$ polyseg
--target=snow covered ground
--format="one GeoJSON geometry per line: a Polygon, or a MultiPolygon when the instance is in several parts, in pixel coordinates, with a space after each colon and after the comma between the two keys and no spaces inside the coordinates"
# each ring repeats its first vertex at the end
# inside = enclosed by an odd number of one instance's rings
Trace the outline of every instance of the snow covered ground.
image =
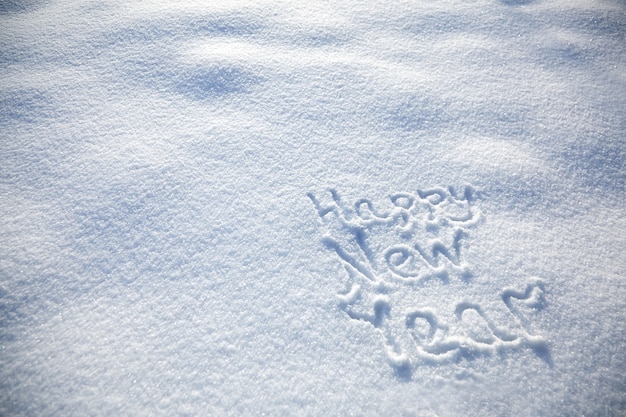
{"type": "Polygon", "coordinates": [[[8,0],[0,3],[0,416],[205,416],[209,415],[416,416],[626,416],[626,143],[626,5],[622,0],[262,1],[112,1],[8,0]]]}

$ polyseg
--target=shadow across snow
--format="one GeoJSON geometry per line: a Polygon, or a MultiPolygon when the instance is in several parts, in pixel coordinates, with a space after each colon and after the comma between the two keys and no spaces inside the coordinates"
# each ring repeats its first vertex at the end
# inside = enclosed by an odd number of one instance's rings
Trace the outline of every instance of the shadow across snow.
{"type": "Polygon", "coordinates": [[[570,25],[576,28],[581,32],[585,33],[593,38],[607,36],[617,40],[622,40],[626,39],[626,19],[623,13],[610,13],[594,10],[589,10],[575,16],[570,25]]]}
{"type": "Polygon", "coordinates": [[[623,145],[618,142],[614,144],[608,143],[599,143],[592,146],[587,146],[583,147],[578,144],[574,144],[567,149],[562,156],[564,165],[567,165],[569,172],[574,172],[584,185],[598,191],[605,191],[607,195],[617,192],[622,193],[626,192],[625,178],[626,168],[626,152],[623,145]]]}
{"type": "Polygon", "coordinates": [[[536,0],[500,0],[500,4],[501,3],[507,6],[521,6],[528,5],[532,3],[536,0]]]}
{"type": "Polygon", "coordinates": [[[33,89],[23,89],[21,90],[0,92],[0,113],[3,117],[0,117],[0,127],[11,121],[15,121],[23,123],[31,123],[35,122],[41,118],[49,116],[54,112],[52,100],[41,91],[33,89]]]}
{"type": "MultiPolygon", "coordinates": [[[[24,313],[20,310],[25,300],[21,300],[16,296],[11,294],[0,286],[0,344],[14,340],[15,336],[11,329],[11,328],[15,323],[24,318],[24,313]]],[[[0,269],[0,278],[8,281],[11,275],[0,269]]]]}
{"type": "Polygon", "coordinates": [[[150,58],[142,60],[130,60],[123,63],[122,76],[128,84],[141,85],[162,92],[169,92],[178,94],[194,100],[208,100],[214,98],[223,98],[228,95],[248,93],[254,86],[264,81],[263,77],[251,68],[238,64],[226,62],[204,65],[190,65],[185,63],[177,62],[174,57],[166,57],[162,59],[150,58]]]}
{"type": "Polygon", "coordinates": [[[206,68],[199,68],[185,74],[176,81],[173,86],[174,90],[181,94],[197,99],[206,99],[212,97],[230,94],[247,92],[248,88],[260,82],[261,78],[253,72],[241,67],[225,65],[226,66],[213,66],[206,68]]]}
{"type": "Polygon", "coordinates": [[[0,0],[0,14],[23,13],[32,11],[41,6],[43,2],[35,0],[0,0]]]}
{"type": "Polygon", "coordinates": [[[127,26],[101,35],[92,41],[91,48],[105,50],[119,61],[119,75],[124,84],[139,85],[162,92],[173,92],[195,100],[206,100],[212,98],[222,98],[226,95],[244,93],[263,80],[257,69],[240,62],[233,62],[227,59],[203,63],[181,59],[181,52],[191,40],[227,37],[250,37],[261,29],[262,25],[254,15],[227,15],[196,17],[182,17],[151,22],[143,21],[133,22],[127,26]]]}
{"type": "Polygon", "coordinates": [[[409,97],[398,103],[394,103],[380,112],[383,120],[386,126],[391,129],[400,129],[406,131],[417,131],[437,128],[441,128],[451,121],[451,117],[444,109],[442,105],[438,104],[433,100],[426,97],[416,97],[409,97]]]}

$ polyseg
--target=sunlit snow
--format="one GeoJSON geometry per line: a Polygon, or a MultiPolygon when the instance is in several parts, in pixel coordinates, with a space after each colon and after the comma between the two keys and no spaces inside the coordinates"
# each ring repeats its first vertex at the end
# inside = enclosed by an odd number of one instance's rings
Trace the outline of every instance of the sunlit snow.
{"type": "Polygon", "coordinates": [[[626,164],[626,4],[621,0],[263,1],[108,1],[0,0],[0,415],[5,416],[495,416],[621,416],[626,414],[626,164]]]}

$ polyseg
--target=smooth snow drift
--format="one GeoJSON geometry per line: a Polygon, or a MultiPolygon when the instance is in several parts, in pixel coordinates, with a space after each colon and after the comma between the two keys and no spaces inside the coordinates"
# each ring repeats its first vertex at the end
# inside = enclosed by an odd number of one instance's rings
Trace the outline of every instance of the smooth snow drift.
{"type": "Polygon", "coordinates": [[[626,166],[626,5],[620,0],[329,1],[86,1],[29,0],[0,3],[0,416],[205,416],[210,415],[415,416],[618,416],[626,414],[626,166]]]}

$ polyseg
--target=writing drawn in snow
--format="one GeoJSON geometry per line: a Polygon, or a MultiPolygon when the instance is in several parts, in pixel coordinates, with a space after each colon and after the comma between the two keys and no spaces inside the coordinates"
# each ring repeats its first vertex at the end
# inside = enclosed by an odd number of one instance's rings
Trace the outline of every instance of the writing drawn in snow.
{"type": "Polygon", "coordinates": [[[500,350],[528,347],[544,359],[548,357],[545,339],[528,331],[531,325],[527,310],[541,310],[544,305],[544,282],[536,278],[529,279],[523,289],[504,288],[496,302],[505,307],[508,315],[501,324],[482,305],[493,305],[493,300],[486,302],[469,300],[461,293],[459,298],[443,305],[429,305],[432,301],[422,293],[425,284],[434,279],[447,286],[453,281],[462,289],[471,284],[472,272],[465,255],[471,230],[481,223],[482,213],[475,205],[475,191],[468,185],[460,192],[452,187],[418,190],[414,193],[394,193],[382,204],[376,205],[370,199],[360,198],[353,204],[347,204],[335,189],[331,189],[321,195],[307,194],[326,230],[322,243],[336,254],[346,270],[347,290],[337,295],[340,308],[352,319],[370,324],[381,334],[389,360],[396,367],[409,369],[420,363],[441,363],[479,354],[490,354],[500,350]]]}

